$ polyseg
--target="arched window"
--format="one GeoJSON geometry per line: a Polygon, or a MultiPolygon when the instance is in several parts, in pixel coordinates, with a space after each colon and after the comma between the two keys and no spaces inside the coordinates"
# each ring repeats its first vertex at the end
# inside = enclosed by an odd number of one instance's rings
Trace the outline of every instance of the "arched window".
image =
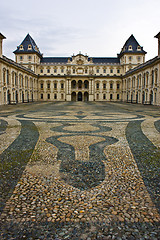
{"type": "Polygon", "coordinates": [[[9,85],[9,70],[7,70],[7,85],[9,85]]]}
{"type": "Polygon", "coordinates": [[[152,81],[151,84],[153,88],[154,80],[154,71],[152,69],[152,81]]]}
{"type": "Polygon", "coordinates": [[[49,91],[50,87],[50,82],[47,82],[47,88],[49,91]]]}
{"type": "Polygon", "coordinates": [[[6,69],[3,69],[3,82],[5,86],[6,83],[6,69]]]}
{"type": "Polygon", "coordinates": [[[96,83],[96,88],[99,89],[99,83],[96,83]]]}
{"type": "Polygon", "coordinates": [[[155,84],[157,84],[158,76],[158,70],[156,68],[155,73],[155,84]]]}
{"type": "Polygon", "coordinates": [[[113,89],[113,83],[110,83],[110,89],[113,89]]]}

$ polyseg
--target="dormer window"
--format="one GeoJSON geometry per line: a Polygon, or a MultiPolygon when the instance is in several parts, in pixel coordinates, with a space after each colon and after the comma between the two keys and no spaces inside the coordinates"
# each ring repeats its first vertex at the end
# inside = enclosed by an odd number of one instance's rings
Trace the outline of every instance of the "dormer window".
{"type": "Polygon", "coordinates": [[[20,45],[20,48],[18,49],[23,50],[23,45],[20,45]]]}
{"type": "Polygon", "coordinates": [[[141,47],[139,46],[137,46],[137,51],[141,51],[141,47]]]}
{"type": "Polygon", "coordinates": [[[132,49],[132,45],[130,45],[128,49],[130,51],[134,50],[132,49]]]}
{"type": "Polygon", "coordinates": [[[28,48],[29,51],[30,49],[31,51],[32,47],[29,43],[28,48]]]}

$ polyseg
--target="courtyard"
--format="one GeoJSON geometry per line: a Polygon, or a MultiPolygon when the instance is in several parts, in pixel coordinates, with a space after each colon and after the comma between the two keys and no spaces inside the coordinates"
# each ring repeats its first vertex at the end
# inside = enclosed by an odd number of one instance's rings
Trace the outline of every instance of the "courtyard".
{"type": "Polygon", "coordinates": [[[1,173],[0,186],[1,198],[0,239],[34,239],[77,240],[138,239],[160,239],[159,225],[160,209],[159,203],[160,189],[159,177],[160,161],[160,108],[156,106],[109,102],[38,102],[14,105],[1,106],[0,115],[0,169],[1,173]]]}

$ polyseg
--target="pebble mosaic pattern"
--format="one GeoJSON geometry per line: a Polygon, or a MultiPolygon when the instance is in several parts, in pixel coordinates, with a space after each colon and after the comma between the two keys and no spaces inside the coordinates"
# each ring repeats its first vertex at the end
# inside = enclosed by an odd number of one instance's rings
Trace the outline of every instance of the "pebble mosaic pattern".
{"type": "Polygon", "coordinates": [[[58,102],[56,103],[36,103],[2,107],[0,114],[0,169],[1,173],[0,186],[1,198],[0,239],[53,239],[57,240],[70,239],[76,240],[115,239],[119,240],[128,239],[160,239],[159,223],[160,217],[160,208],[159,204],[160,188],[159,174],[160,166],[160,107],[116,103],[74,102],[58,102]]]}

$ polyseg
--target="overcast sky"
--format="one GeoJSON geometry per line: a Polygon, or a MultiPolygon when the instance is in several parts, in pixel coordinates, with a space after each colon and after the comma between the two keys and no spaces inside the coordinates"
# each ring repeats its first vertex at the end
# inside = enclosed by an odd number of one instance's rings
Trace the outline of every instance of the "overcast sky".
{"type": "Polygon", "coordinates": [[[28,33],[30,34],[37,44],[44,56],[65,56],[70,57],[73,53],[78,54],[80,50],[82,54],[87,54],[91,57],[116,57],[121,50],[126,40],[133,34],[141,46],[143,46],[145,51],[147,51],[146,60],[155,57],[157,54],[157,41],[154,37],[160,30],[160,0],[135,0],[131,1],[125,0],[43,0],[3,0],[0,4],[0,32],[8,38],[4,42],[3,54],[10,58],[14,59],[14,54],[12,53],[23,40],[28,33]]]}

